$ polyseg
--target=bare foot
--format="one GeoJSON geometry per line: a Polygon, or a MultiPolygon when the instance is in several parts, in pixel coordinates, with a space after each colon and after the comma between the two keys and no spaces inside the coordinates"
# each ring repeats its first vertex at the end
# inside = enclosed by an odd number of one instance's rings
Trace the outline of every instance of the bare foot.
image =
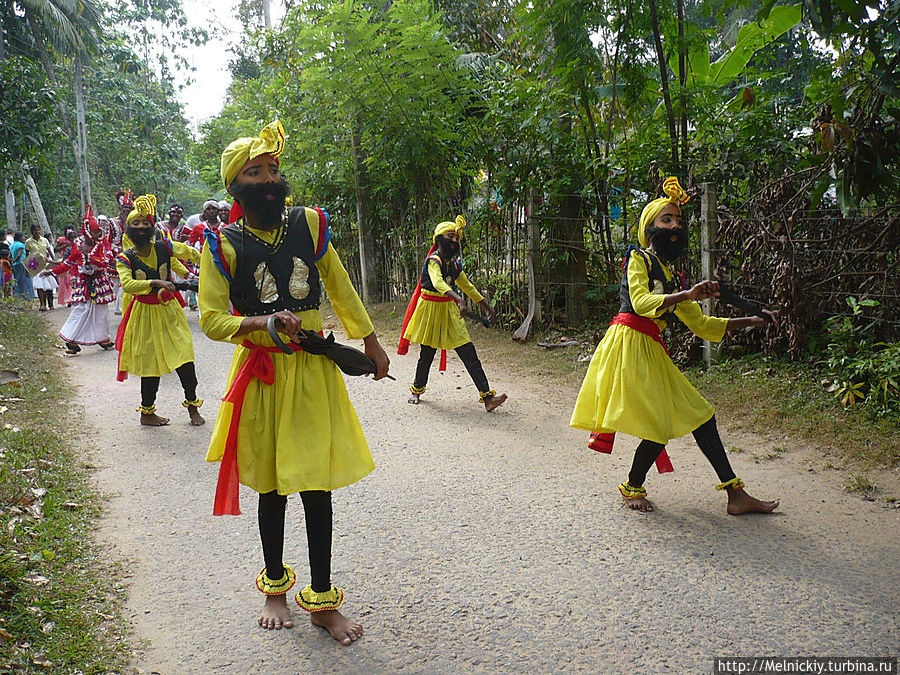
{"type": "Polygon", "coordinates": [[[359,624],[350,620],[345,617],[337,610],[325,610],[310,613],[311,624],[325,628],[330,633],[332,637],[343,645],[347,646],[361,637],[363,632],[363,627],[359,624]]]}
{"type": "Polygon", "coordinates": [[[420,395],[418,394],[411,394],[410,398],[408,399],[408,403],[413,404],[419,404],[420,402],[420,395]]]}
{"type": "Polygon", "coordinates": [[[290,613],[288,609],[285,594],[279,595],[270,595],[266,597],[266,603],[262,612],[258,620],[258,624],[262,627],[268,630],[286,628],[293,628],[293,623],[290,613]]]}
{"type": "Polygon", "coordinates": [[[642,512],[650,512],[654,511],[652,504],[645,497],[633,498],[627,498],[623,497],[623,505],[630,509],[642,512]]]}
{"type": "Polygon", "coordinates": [[[201,426],[205,424],[205,420],[200,414],[197,408],[193,406],[189,406],[188,409],[190,420],[191,425],[196,426],[201,426]]]}
{"type": "Polygon", "coordinates": [[[141,413],[141,425],[150,426],[164,426],[169,424],[169,418],[163,418],[155,414],[149,414],[141,413]]]}
{"type": "Polygon", "coordinates": [[[484,404],[486,412],[491,412],[503,404],[508,398],[508,397],[505,393],[493,396],[490,398],[485,400],[484,404]]]}
{"type": "Polygon", "coordinates": [[[774,510],[779,504],[779,500],[769,501],[762,501],[754,498],[744,491],[743,488],[735,489],[727,489],[728,500],[727,513],[731,515],[739,515],[747,513],[768,513],[774,510]]]}

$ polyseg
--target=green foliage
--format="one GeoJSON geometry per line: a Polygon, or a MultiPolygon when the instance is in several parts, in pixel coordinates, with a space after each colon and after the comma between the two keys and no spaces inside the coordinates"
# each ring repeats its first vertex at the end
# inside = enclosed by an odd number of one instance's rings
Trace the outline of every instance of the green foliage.
{"type": "Polygon", "coordinates": [[[55,107],[55,95],[39,65],[24,56],[12,56],[0,61],[0,146],[0,168],[18,173],[18,168],[23,162],[31,164],[43,160],[42,146],[53,141],[57,131],[52,124],[55,107]]]}
{"type": "Polygon", "coordinates": [[[878,415],[900,415],[900,342],[878,341],[875,330],[879,321],[867,319],[864,314],[866,308],[878,307],[879,303],[874,300],[859,300],[849,296],[847,303],[852,315],[831,317],[827,323],[829,342],[826,352],[828,365],[839,381],[833,388],[843,407],[849,408],[861,402],[878,415]]]}

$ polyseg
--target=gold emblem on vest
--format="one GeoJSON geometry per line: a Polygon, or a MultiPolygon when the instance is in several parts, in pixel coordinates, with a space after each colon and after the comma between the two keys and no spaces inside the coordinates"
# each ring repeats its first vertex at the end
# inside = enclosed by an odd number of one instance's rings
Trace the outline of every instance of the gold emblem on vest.
{"type": "Polygon", "coordinates": [[[309,268],[303,260],[297,257],[293,257],[293,268],[289,283],[289,292],[292,297],[298,300],[302,300],[306,298],[310,291],[310,286],[308,282],[309,268]]]}
{"type": "Polygon", "coordinates": [[[258,291],[258,297],[260,302],[264,304],[268,304],[276,301],[279,296],[276,283],[274,278],[267,268],[265,262],[260,262],[254,273],[255,284],[258,291]]]}

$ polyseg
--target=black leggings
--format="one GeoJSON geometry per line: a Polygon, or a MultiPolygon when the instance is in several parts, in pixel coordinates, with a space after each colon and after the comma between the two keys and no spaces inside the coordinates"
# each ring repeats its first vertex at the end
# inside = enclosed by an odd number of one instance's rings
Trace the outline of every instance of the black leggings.
{"type": "MultiPolygon", "coordinates": [[[[196,400],[196,389],[198,384],[194,362],[187,362],[175,369],[180,379],[184,392],[186,400],[192,401],[196,400]]],[[[160,377],[141,377],[141,405],[145,407],[149,407],[154,406],[158,391],[160,382],[160,377]]]]}
{"type": "MultiPolygon", "coordinates": [[[[489,384],[473,343],[471,341],[456,348],[455,351],[462,361],[479,392],[484,393],[490,390],[489,384]]],[[[420,347],[420,353],[417,365],[414,386],[421,389],[426,386],[430,369],[434,359],[437,349],[423,344],[420,347]]]]}
{"type": "MultiPolygon", "coordinates": [[[[305,491],[300,493],[304,508],[306,525],[312,590],[317,593],[326,592],[331,588],[330,568],[331,562],[332,527],[333,512],[330,492],[322,491],[305,491]]],[[[259,494],[258,521],[267,576],[274,581],[280,579],[284,575],[283,560],[285,513],[287,497],[273,491],[259,494]]]]}
{"type": "MultiPolygon", "coordinates": [[[[715,415],[712,418],[696,429],[692,433],[699,447],[713,467],[721,483],[734,479],[735,475],[728,459],[717,429],[715,415]]],[[[648,440],[642,440],[636,449],[632,467],[629,473],[628,481],[631,486],[638,487],[642,486],[646,478],[646,474],[664,447],[664,445],[648,440]]]]}

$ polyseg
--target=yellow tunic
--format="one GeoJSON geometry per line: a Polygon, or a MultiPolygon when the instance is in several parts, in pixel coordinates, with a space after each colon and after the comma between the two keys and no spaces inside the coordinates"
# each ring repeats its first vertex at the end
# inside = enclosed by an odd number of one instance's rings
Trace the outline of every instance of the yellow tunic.
{"type": "MultiPolygon", "coordinates": [[[[294,354],[269,353],[274,365],[274,384],[268,385],[254,378],[247,387],[237,438],[237,460],[240,482],[261,493],[277,490],[280,495],[310,490],[332,490],[358,481],[374,469],[374,462],[340,372],[335,364],[327,358],[300,351],[294,354]]],[[[202,252],[199,297],[202,330],[212,339],[237,343],[228,379],[228,387],[251,351],[239,344],[245,341],[268,347],[275,345],[266,331],[234,337],[243,319],[230,313],[229,282],[215,265],[209,246],[205,244],[202,252]]],[[[347,335],[352,339],[361,339],[374,331],[372,323],[337,254],[329,244],[324,255],[316,264],[322,283],[347,335]]],[[[216,421],[206,459],[214,463],[222,459],[234,404],[222,401],[216,421]]],[[[323,327],[320,310],[297,311],[305,329],[320,331],[323,327]]],[[[236,253],[226,238],[221,236],[222,252],[230,270],[236,269],[236,253]]],[[[278,232],[252,231],[267,243],[274,241],[278,232]]],[[[318,240],[318,220],[307,218],[314,243],[318,240]]]]}
{"type": "MultiPolygon", "coordinates": [[[[145,295],[158,290],[153,288],[142,270],[133,271],[128,264],[117,258],[116,265],[121,285],[131,307],[119,361],[119,369],[134,375],[144,377],[157,377],[170,373],[182,364],[194,361],[194,353],[191,332],[180,303],[175,298],[155,305],[139,302],[131,296],[145,295]]],[[[181,266],[175,256],[190,260],[193,254],[199,257],[199,252],[185,245],[173,241],[172,267],[181,266]]],[[[147,257],[138,256],[141,261],[152,269],[158,269],[159,264],[154,246],[147,257]]],[[[160,278],[168,279],[168,270],[158,270],[160,278]]]]}
{"type": "MultiPolygon", "coordinates": [[[[438,302],[427,300],[427,296],[444,296],[451,290],[449,285],[441,276],[440,263],[433,257],[429,259],[427,268],[431,281],[438,293],[434,293],[423,289],[413,314],[403,335],[409,342],[422,344],[438,349],[454,349],[472,341],[455,301],[438,302]]],[[[467,278],[464,272],[460,272],[455,284],[475,303],[481,302],[483,297],[476,288],[467,278]]]]}
{"type": "MultiPolygon", "coordinates": [[[[607,331],[594,353],[577,399],[570,423],[574,427],[600,433],[621,432],[662,444],[692,431],[712,417],[715,410],[692,386],[671,360],[661,345],[651,337],[625,325],[614,324],[607,331]]],[[[662,331],[667,323],[660,317],[672,308],[660,309],[665,294],[650,291],[648,271],[643,256],[632,254],[629,258],[627,274],[630,297],[635,313],[654,320],[662,331]]],[[[698,302],[684,301],[674,306],[674,313],[700,338],[718,342],[724,335],[728,319],[704,316],[698,302]]],[[[670,281],[674,274],[663,264],[666,276],[670,281]]]]}

